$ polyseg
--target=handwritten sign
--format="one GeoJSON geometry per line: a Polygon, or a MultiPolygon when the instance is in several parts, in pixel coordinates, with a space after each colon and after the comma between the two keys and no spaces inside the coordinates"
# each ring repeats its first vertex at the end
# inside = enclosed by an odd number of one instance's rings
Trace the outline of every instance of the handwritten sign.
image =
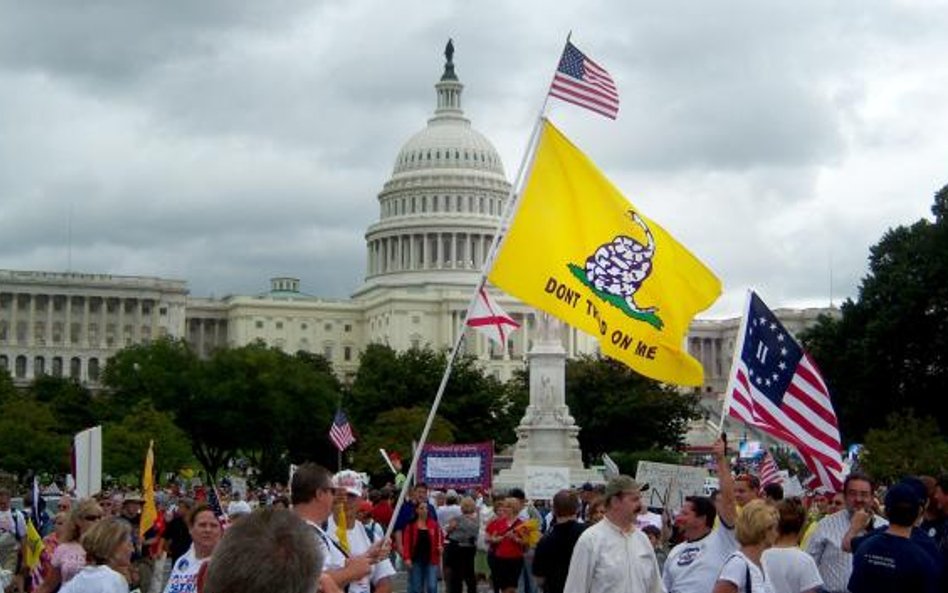
{"type": "Polygon", "coordinates": [[[560,490],[570,488],[569,467],[543,466],[527,466],[525,473],[525,493],[528,498],[534,500],[550,500],[560,490]]]}
{"type": "Polygon", "coordinates": [[[647,506],[652,507],[679,509],[684,502],[685,497],[695,495],[704,495],[705,481],[708,475],[707,470],[700,467],[686,466],[644,461],[639,461],[636,473],[636,482],[649,484],[649,490],[643,493],[647,506]]]}

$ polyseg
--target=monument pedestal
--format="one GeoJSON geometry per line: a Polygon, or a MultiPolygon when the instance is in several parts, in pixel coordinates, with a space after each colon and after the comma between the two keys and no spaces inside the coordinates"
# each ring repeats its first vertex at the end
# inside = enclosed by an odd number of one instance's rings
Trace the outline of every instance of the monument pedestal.
{"type": "Polygon", "coordinates": [[[524,416],[516,430],[518,440],[515,446],[511,468],[500,471],[494,480],[494,490],[505,490],[513,487],[526,488],[529,468],[558,468],[558,474],[568,470],[568,482],[575,487],[586,482],[600,483],[604,480],[600,473],[584,467],[577,437],[580,429],[571,415],[565,401],[565,365],[566,355],[558,336],[550,336],[548,331],[544,339],[539,340],[527,355],[530,370],[529,403],[524,416]]]}

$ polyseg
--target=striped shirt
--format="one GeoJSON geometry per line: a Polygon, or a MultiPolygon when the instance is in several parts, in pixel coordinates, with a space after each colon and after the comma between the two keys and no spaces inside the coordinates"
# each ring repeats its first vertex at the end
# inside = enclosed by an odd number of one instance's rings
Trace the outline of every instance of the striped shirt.
{"type": "MultiPolygon", "coordinates": [[[[815,560],[826,591],[833,593],[843,593],[847,591],[848,584],[852,571],[852,554],[841,550],[842,540],[851,525],[851,512],[845,509],[825,517],[819,521],[806,546],[806,550],[815,560]]],[[[888,524],[886,520],[874,515],[870,527],[877,527],[888,524]]]]}

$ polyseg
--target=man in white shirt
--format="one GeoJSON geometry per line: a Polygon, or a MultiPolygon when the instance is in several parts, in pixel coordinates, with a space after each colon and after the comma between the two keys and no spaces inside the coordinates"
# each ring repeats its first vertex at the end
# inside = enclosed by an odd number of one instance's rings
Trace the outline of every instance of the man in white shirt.
{"type": "Polygon", "coordinates": [[[845,508],[820,520],[807,543],[806,550],[816,562],[827,593],[841,593],[846,592],[852,571],[853,554],[842,550],[842,540],[852,528],[851,535],[857,535],[866,531],[888,524],[885,519],[872,515],[873,490],[871,481],[865,474],[851,473],[845,479],[843,489],[845,508]]]}
{"type": "Polygon", "coordinates": [[[390,593],[392,588],[391,577],[396,573],[388,557],[388,547],[384,545],[384,538],[379,538],[373,541],[358,518],[360,504],[363,500],[363,485],[361,475],[351,470],[345,470],[336,474],[333,482],[337,492],[345,497],[346,539],[347,552],[343,552],[343,543],[338,538],[336,516],[329,517],[326,531],[334,548],[332,555],[341,557],[343,564],[347,558],[363,556],[373,559],[370,572],[362,577],[348,583],[347,593],[369,593],[373,590],[377,593],[390,593]]]}
{"type": "Polygon", "coordinates": [[[635,519],[642,505],[640,485],[628,476],[619,475],[608,482],[605,492],[606,511],[604,519],[583,532],[575,545],[563,593],[609,593],[618,592],[641,593],[663,593],[662,581],[654,551],[646,535],[635,526],[635,519]]]}
{"type": "Polygon", "coordinates": [[[738,548],[734,532],[736,516],[735,484],[726,455],[724,439],[718,439],[713,446],[713,453],[717,461],[720,492],[718,505],[720,512],[716,510],[715,504],[708,497],[696,496],[687,497],[676,522],[685,540],[671,550],[664,564],[663,581],[668,593],[707,593],[713,587],[719,572],[728,556],[738,548]],[[721,518],[715,528],[715,516],[721,518]]]}
{"type": "Polygon", "coordinates": [[[335,565],[330,558],[331,551],[335,549],[322,526],[331,514],[335,489],[332,482],[332,474],[320,465],[313,463],[306,463],[298,467],[291,480],[291,500],[294,512],[309,525],[314,535],[314,543],[323,562],[319,579],[319,590],[323,593],[342,593],[343,588],[350,582],[363,578],[371,572],[372,560],[364,555],[351,557],[342,561],[341,565],[335,565]]]}

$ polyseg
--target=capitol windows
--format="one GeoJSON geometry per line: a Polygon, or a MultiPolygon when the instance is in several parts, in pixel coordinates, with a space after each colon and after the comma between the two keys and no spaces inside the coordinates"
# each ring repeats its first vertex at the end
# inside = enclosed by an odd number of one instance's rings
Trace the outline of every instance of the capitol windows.
{"type": "Polygon", "coordinates": [[[283,322],[281,321],[277,321],[275,324],[277,330],[282,330],[283,328],[283,322]]]}
{"type": "Polygon", "coordinates": [[[123,328],[123,344],[126,346],[131,345],[132,343],[133,326],[127,323],[123,328]]]}
{"type": "Polygon", "coordinates": [[[22,344],[26,343],[27,337],[27,333],[28,329],[27,322],[23,321],[18,321],[15,328],[16,336],[16,344],[22,344]]]}
{"type": "Polygon", "coordinates": [[[88,362],[88,377],[90,381],[97,382],[100,376],[100,371],[99,360],[96,358],[90,358],[88,362]]]}
{"type": "Polygon", "coordinates": [[[352,328],[352,325],[350,324],[345,324],[344,327],[344,332],[348,333],[351,332],[352,328]]]}
{"type": "Polygon", "coordinates": [[[51,374],[55,377],[62,377],[63,371],[63,361],[62,357],[56,356],[58,357],[53,357],[52,361],[51,370],[51,374]]]}
{"type": "Polygon", "coordinates": [[[9,369],[9,360],[7,356],[5,355],[0,355],[0,371],[8,371],[9,369]]]}
{"type": "Polygon", "coordinates": [[[323,355],[327,360],[331,361],[333,358],[333,344],[325,344],[323,350],[323,355]]]}
{"type": "Polygon", "coordinates": [[[414,214],[416,213],[416,197],[412,197],[411,200],[411,213],[414,214]]]}
{"type": "Polygon", "coordinates": [[[461,213],[462,209],[462,196],[456,196],[455,198],[456,207],[456,211],[461,213]]]}
{"type": "Polygon", "coordinates": [[[168,312],[168,311],[167,307],[160,307],[159,310],[159,315],[164,316],[166,316],[168,312]]]}
{"type": "Polygon", "coordinates": [[[45,374],[45,361],[44,357],[40,356],[36,356],[34,359],[33,370],[34,378],[45,374]]]}
{"type": "Polygon", "coordinates": [[[81,323],[70,323],[70,343],[74,344],[78,344],[79,342],[81,330],[81,323]]]}
{"type": "Polygon", "coordinates": [[[352,350],[351,346],[345,346],[344,349],[344,361],[351,361],[352,355],[352,350]]]}
{"type": "Polygon", "coordinates": [[[52,328],[52,341],[54,344],[58,344],[62,343],[63,339],[63,322],[54,322],[52,328]]]}
{"type": "Polygon", "coordinates": [[[46,326],[45,322],[41,321],[34,322],[34,329],[33,334],[34,342],[39,345],[45,345],[45,332],[46,326]]]}
{"type": "Polygon", "coordinates": [[[72,357],[70,361],[70,367],[69,374],[70,378],[77,380],[81,377],[81,359],[78,357],[72,357]]]}
{"type": "Polygon", "coordinates": [[[485,212],[485,201],[483,197],[479,197],[478,200],[478,210],[480,214],[484,214],[485,212]]]}
{"type": "Polygon", "coordinates": [[[94,323],[90,323],[87,329],[88,335],[88,339],[90,344],[97,344],[99,339],[98,325],[94,323]]]}
{"type": "Polygon", "coordinates": [[[27,361],[26,356],[21,355],[16,357],[15,362],[15,367],[14,371],[15,377],[20,379],[25,378],[26,374],[27,361]]]}
{"type": "Polygon", "coordinates": [[[324,331],[328,332],[332,331],[333,327],[331,323],[327,323],[325,324],[324,325],[324,331]]]}
{"type": "Polygon", "coordinates": [[[427,208],[428,200],[427,196],[423,196],[421,202],[421,210],[422,214],[427,212],[427,208]]]}
{"type": "Polygon", "coordinates": [[[263,329],[264,325],[264,323],[262,320],[259,320],[255,321],[255,328],[258,329],[263,329]]]}

